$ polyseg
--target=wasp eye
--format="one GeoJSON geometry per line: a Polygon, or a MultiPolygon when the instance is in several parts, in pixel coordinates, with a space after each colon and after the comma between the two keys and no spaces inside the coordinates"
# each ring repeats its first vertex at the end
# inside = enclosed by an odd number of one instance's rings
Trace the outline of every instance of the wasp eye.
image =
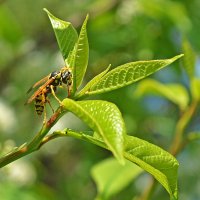
{"type": "Polygon", "coordinates": [[[71,79],[71,74],[72,76],[71,72],[67,71],[68,72],[63,72],[62,75],[62,79],[63,83],[67,84],[70,79],[71,79]]]}

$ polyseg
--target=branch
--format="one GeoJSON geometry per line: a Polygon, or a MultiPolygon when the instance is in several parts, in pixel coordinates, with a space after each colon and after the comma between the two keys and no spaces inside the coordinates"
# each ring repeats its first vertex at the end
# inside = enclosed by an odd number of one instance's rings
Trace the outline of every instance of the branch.
{"type": "Polygon", "coordinates": [[[183,143],[184,143],[183,139],[183,135],[186,128],[191,119],[195,112],[198,105],[198,101],[193,101],[189,107],[183,114],[177,123],[175,131],[175,134],[174,139],[172,143],[169,151],[175,156],[176,155],[182,150],[184,146],[183,143]]]}
{"type": "Polygon", "coordinates": [[[1,168],[8,164],[37,150],[41,147],[41,144],[44,138],[50,130],[63,115],[66,111],[61,105],[56,111],[50,118],[46,123],[44,123],[41,129],[31,141],[22,145],[21,146],[14,149],[12,151],[5,155],[0,158],[0,168],[1,168]]]}

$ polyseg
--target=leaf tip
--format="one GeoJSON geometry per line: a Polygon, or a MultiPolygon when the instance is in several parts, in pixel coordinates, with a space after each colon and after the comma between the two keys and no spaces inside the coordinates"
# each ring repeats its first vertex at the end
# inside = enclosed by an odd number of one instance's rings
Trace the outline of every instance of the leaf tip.
{"type": "Polygon", "coordinates": [[[184,54],[181,54],[176,56],[175,55],[174,60],[176,60],[184,56],[184,54]]]}
{"type": "Polygon", "coordinates": [[[52,18],[55,18],[47,8],[43,8],[43,12],[44,10],[50,19],[52,18]]]}
{"type": "Polygon", "coordinates": [[[89,13],[87,13],[86,18],[87,21],[89,18],[89,13]]]}
{"type": "Polygon", "coordinates": [[[48,8],[43,8],[43,12],[44,10],[47,14],[51,14],[50,13],[47,9],[48,8]]]}

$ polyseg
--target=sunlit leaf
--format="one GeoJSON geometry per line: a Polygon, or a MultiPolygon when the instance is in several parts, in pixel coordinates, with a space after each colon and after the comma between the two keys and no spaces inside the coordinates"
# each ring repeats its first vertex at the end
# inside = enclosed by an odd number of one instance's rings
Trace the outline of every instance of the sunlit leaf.
{"type": "Polygon", "coordinates": [[[156,179],[160,182],[170,195],[171,200],[172,199],[177,199],[178,197],[177,180],[177,172],[179,164],[178,163],[176,159],[170,154],[159,147],[148,142],[135,137],[130,136],[126,136],[125,143],[125,152],[124,156],[129,160],[135,163],[148,172],[153,175],[155,179],[156,179]]]}
{"type": "Polygon", "coordinates": [[[98,191],[98,199],[108,199],[115,194],[116,194],[122,190],[135,178],[144,171],[139,167],[128,161],[125,162],[125,165],[120,165],[117,161],[116,159],[110,158],[109,158],[93,166],[91,173],[92,173],[92,176],[95,181],[97,185],[98,191]]]}
{"type": "MultiPolygon", "coordinates": [[[[130,161],[137,164],[139,166],[146,171],[154,176],[154,178],[160,182],[169,194],[171,200],[178,199],[177,178],[178,167],[179,165],[177,160],[170,154],[161,148],[146,141],[132,136],[125,135],[125,142],[124,157],[130,161]]],[[[87,141],[102,147],[105,148],[109,149],[109,147],[98,137],[92,136],[82,133],[80,133],[81,137],[86,139],[85,140],[87,141]]]]}
{"type": "Polygon", "coordinates": [[[73,70],[74,77],[74,81],[73,85],[74,87],[74,91],[79,87],[82,82],[84,76],[87,68],[89,53],[89,48],[87,35],[87,31],[86,27],[88,19],[88,14],[82,26],[77,42],[70,56],[67,60],[67,62],[69,65],[73,70]]]}
{"type": "Polygon", "coordinates": [[[189,102],[189,98],[187,90],[182,85],[178,84],[163,84],[159,82],[152,79],[147,79],[140,82],[134,94],[139,97],[144,95],[147,94],[152,94],[162,96],[168,99],[174,103],[178,105],[181,110],[185,110],[187,107],[189,102]]]}
{"type": "Polygon", "coordinates": [[[120,112],[118,108],[113,104],[109,102],[98,100],[78,101],[74,101],[70,99],[65,99],[64,101],[63,99],[63,104],[66,109],[72,112],[85,122],[86,124],[101,136],[106,144],[112,152],[117,159],[123,164],[124,137],[125,133],[125,126],[120,112]]]}
{"type": "MultiPolygon", "coordinates": [[[[47,9],[44,9],[48,15],[49,18],[51,22],[53,29],[55,33],[58,44],[61,52],[64,59],[65,60],[66,60],[70,52],[73,50],[74,46],[78,39],[78,35],[76,31],[70,22],[67,22],[57,18],[50,13],[47,9]]],[[[67,63],[66,63],[67,65],[69,64],[67,63]]]]}
{"type": "Polygon", "coordinates": [[[184,55],[181,54],[170,59],[160,60],[140,61],[128,63],[120,66],[112,70],[106,74],[95,84],[91,87],[89,91],[87,91],[87,95],[92,94],[96,94],[106,92],[126,86],[131,84],[146,77],[147,76],[170,64],[184,55]]]}

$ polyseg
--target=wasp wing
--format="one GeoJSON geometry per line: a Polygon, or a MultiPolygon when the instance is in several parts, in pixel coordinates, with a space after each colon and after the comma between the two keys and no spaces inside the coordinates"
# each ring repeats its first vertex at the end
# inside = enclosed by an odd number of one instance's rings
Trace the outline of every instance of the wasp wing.
{"type": "MultiPolygon", "coordinates": [[[[42,94],[42,92],[46,86],[50,85],[55,79],[53,78],[51,78],[47,80],[45,84],[44,84],[40,87],[39,88],[25,103],[25,105],[31,103],[38,95],[42,94]]],[[[34,85],[35,86],[39,81],[34,85]]]]}
{"type": "Polygon", "coordinates": [[[48,81],[49,77],[49,75],[45,77],[37,82],[32,86],[31,86],[27,92],[27,94],[31,92],[32,90],[33,89],[38,86],[43,84],[43,83],[48,81]]]}

